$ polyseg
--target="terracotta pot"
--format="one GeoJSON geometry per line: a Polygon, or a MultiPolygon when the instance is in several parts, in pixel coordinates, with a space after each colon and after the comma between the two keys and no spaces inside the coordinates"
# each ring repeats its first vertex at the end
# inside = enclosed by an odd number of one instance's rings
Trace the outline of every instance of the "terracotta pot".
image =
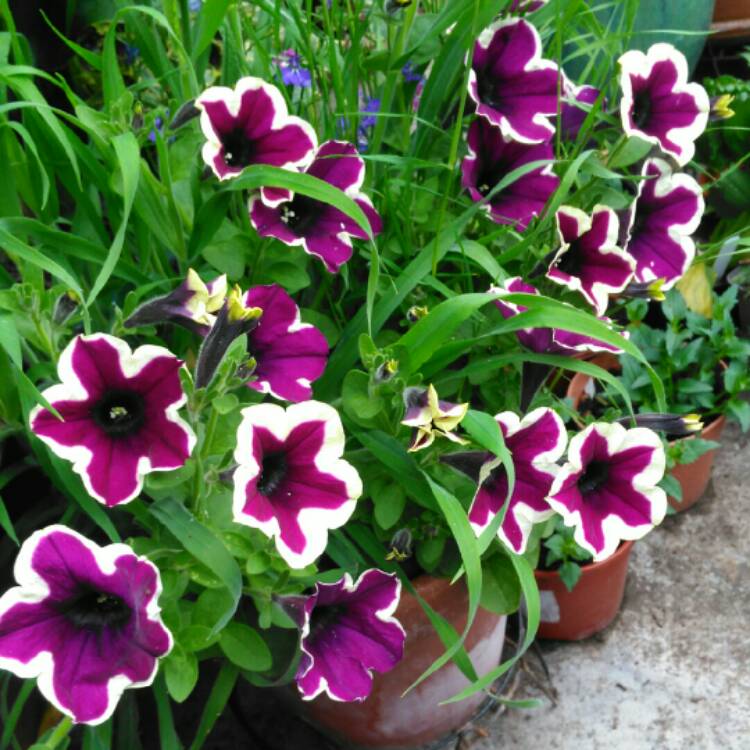
{"type": "MultiPolygon", "coordinates": [[[[471,718],[486,696],[481,692],[460,702],[441,706],[437,704],[462,690],[469,682],[451,661],[402,698],[408,686],[446,650],[415,597],[405,591],[395,614],[407,632],[404,658],[392,671],[381,675],[376,674],[371,695],[361,703],[336,703],[323,695],[302,705],[306,717],[325,732],[344,742],[345,748],[410,748],[434,741],[460,728],[471,718]]],[[[464,644],[479,676],[484,675],[499,664],[505,638],[506,618],[480,609],[464,644]]],[[[467,591],[463,581],[451,586],[449,580],[422,575],[413,582],[418,593],[460,633],[465,627],[468,605],[467,591]]]]}
{"type": "Polygon", "coordinates": [[[568,591],[557,571],[535,571],[535,577],[540,591],[541,607],[541,620],[538,632],[538,638],[574,641],[584,639],[606,628],[614,619],[619,611],[622,602],[629,558],[633,545],[631,540],[622,543],[614,555],[603,561],[582,567],[582,575],[572,591],[568,591]]]}
{"type": "Polygon", "coordinates": [[[713,18],[711,26],[712,38],[742,37],[750,35],[750,0],[716,0],[714,8],[713,18]]]}
{"type": "MultiPolygon", "coordinates": [[[[686,510],[696,503],[705,492],[711,477],[716,450],[705,453],[692,463],[678,465],[673,468],[671,473],[678,481],[682,489],[682,500],[678,501],[675,497],[668,496],[668,501],[671,507],[677,511],[686,510]]],[[[571,380],[566,396],[572,399],[574,407],[578,408],[582,400],[587,386],[592,380],[589,376],[582,373],[576,373],[571,380]]],[[[719,442],[726,422],[725,416],[721,415],[701,431],[700,438],[719,442]]],[[[610,359],[601,358],[592,362],[611,371],[619,370],[619,364],[615,358],[608,355],[610,359]]]]}

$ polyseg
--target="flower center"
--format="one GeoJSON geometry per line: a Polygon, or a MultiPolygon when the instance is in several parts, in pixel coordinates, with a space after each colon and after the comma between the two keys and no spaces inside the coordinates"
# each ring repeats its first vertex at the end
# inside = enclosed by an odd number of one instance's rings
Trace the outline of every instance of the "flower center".
{"type": "Polygon", "coordinates": [[[582,269],[582,259],[580,253],[576,251],[578,250],[574,242],[561,255],[555,263],[555,267],[567,275],[574,277],[579,277],[582,269]]]}
{"type": "Polygon", "coordinates": [[[338,621],[342,614],[346,613],[346,606],[341,604],[323,606],[316,606],[311,614],[310,623],[310,636],[316,636],[326,631],[338,621]]]}
{"type": "Polygon", "coordinates": [[[115,437],[132,435],[140,429],[145,419],[145,405],[142,395],[136,392],[124,390],[114,390],[105,394],[93,407],[92,416],[94,420],[107,434],[115,437]]]}
{"type": "Polygon", "coordinates": [[[255,151],[254,143],[247,136],[241,127],[238,127],[222,136],[221,140],[224,151],[224,159],[227,164],[232,167],[244,167],[250,164],[255,151]]]}
{"type": "Polygon", "coordinates": [[[638,128],[642,129],[647,125],[651,115],[652,102],[648,90],[637,93],[634,97],[632,111],[632,118],[638,128]]]}
{"type": "Polygon", "coordinates": [[[258,491],[265,496],[273,494],[280,486],[287,474],[287,463],[285,453],[281,452],[267,454],[263,457],[261,471],[259,478],[256,485],[258,491]]]}
{"type": "Polygon", "coordinates": [[[107,592],[102,592],[86,587],[82,587],[78,594],[71,599],[63,603],[59,608],[62,613],[76,628],[98,632],[108,629],[119,630],[131,619],[132,611],[126,602],[118,596],[107,592]]]}
{"type": "Polygon", "coordinates": [[[296,233],[302,235],[308,229],[314,225],[319,217],[323,207],[319,201],[300,195],[296,195],[292,201],[281,205],[281,221],[296,233]]]}
{"type": "Polygon", "coordinates": [[[477,88],[480,101],[496,110],[502,110],[502,103],[500,98],[497,94],[497,87],[492,77],[477,73],[477,88]]]}
{"type": "Polygon", "coordinates": [[[609,473],[609,466],[607,462],[594,460],[587,465],[583,474],[578,480],[577,485],[578,489],[583,496],[596,490],[606,483],[609,473]]]}

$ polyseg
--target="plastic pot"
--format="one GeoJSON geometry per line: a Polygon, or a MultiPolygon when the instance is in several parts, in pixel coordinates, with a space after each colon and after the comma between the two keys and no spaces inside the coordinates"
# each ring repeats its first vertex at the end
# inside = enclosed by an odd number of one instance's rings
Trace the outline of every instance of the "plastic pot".
{"type": "MultiPolygon", "coordinates": [[[[480,692],[460,702],[439,706],[440,702],[452,696],[469,684],[458,668],[450,661],[402,698],[404,691],[446,650],[416,598],[404,590],[396,615],[407,632],[404,658],[392,671],[381,675],[376,674],[371,695],[362,703],[342,703],[333,701],[323,695],[302,704],[306,718],[349,750],[356,748],[374,748],[407,749],[434,741],[461,728],[475,714],[486,695],[480,692]]],[[[505,639],[506,617],[494,614],[480,608],[464,645],[479,676],[484,675],[499,664],[505,639]]],[[[418,593],[460,633],[465,628],[469,597],[462,581],[451,586],[449,580],[425,575],[412,581],[418,593]]]]}
{"type": "MultiPolygon", "coordinates": [[[[711,477],[716,450],[710,450],[691,463],[678,465],[673,468],[671,472],[680,484],[682,491],[682,500],[678,501],[675,497],[668,496],[668,501],[671,507],[677,511],[686,510],[696,503],[705,492],[711,477]]],[[[574,407],[578,408],[592,379],[583,373],[576,373],[570,382],[566,396],[572,399],[574,407]]],[[[719,442],[726,422],[725,416],[721,415],[702,430],[700,438],[719,442]]],[[[619,363],[615,357],[611,355],[593,358],[592,362],[610,371],[619,371],[619,363]]]]}
{"type": "Polygon", "coordinates": [[[750,0],[716,0],[711,27],[713,33],[711,38],[742,37],[750,36],[750,0]]]}
{"type": "Polygon", "coordinates": [[[573,641],[583,639],[601,631],[613,621],[620,609],[623,597],[629,559],[633,544],[631,540],[622,543],[614,555],[603,561],[583,566],[581,577],[572,591],[568,591],[557,571],[535,571],[535,577],[540,591],[541,609],[541,620],[538,632],[538,638],[573,641]]]}

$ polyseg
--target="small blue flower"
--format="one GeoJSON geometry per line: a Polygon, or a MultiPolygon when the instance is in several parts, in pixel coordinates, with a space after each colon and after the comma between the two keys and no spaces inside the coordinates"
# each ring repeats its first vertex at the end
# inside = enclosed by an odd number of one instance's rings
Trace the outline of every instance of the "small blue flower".
{"type": "MultiPolygon", "coordinates": [[[[368,96],[365,100],[360,111],[368,113],[379,113],[381,102],[379,98],[369,98],[368,96]]],[[[360,128],[368,129],[375,126],[377,118],[373,114],[369,114],[362,118],[360,124],[360,128]]]]}
{"type": "Polygon", "coordinates": [[[411,61],[407,61],[407,63],[403,67],[401,72],[404,78],[405,82],[409,83],[422,81],[423,77],[422,74],[415,70],[411,61]]]}
{"type": "Polygon", "coordinates": [[[281,71],[283,83],[287,85],[297,86],[301,88],[309,88],[311,85],[311,75],[310,71],[302,66],[300,56],[292,49],[288,49],[281,54],[275,61],[281,71]]]}
{"type": "Polygon", "coordinates": [[[189,10],[196,13],[200,11],[202,6],[203,0],[189,0],[188,5],[189,10]]]}
{"type": "Polygon", "coordinates": [[[161,116],[157,116],[154,121],[154,127],[149,133],[148,138],[152,143],[156,143],[156,138],[157,130],[160,134],[163,132],[164,122],[161,116]]]}
{"type": "Polygon", "coordinates": [[[132,66],[136,61],[140,55],[139,47],[133,45],[125,44],[124,47],[125,62],[127,66],[132,66]]]}

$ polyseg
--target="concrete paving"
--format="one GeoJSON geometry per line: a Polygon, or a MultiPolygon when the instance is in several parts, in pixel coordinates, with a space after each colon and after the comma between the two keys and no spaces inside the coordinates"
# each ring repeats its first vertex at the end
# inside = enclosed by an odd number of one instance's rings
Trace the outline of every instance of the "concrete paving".
{"type": "MultiPolygon", "coordinates": [[[[750,750],[750,440],[731,425],[726,431],[716,460],[712,485],[696,506],[682,514],[666,518],[662,526],[634,546],[622,613],[604,633],[580,643],[545,642],[540,646],[557,700],[555,706],[528,672],[522,672],[516,698],[541,697],[544,706],[527,710],[511,709],[476,723],[488,737],[461,744],[475,750],[610,750],[750,750]]],[[[534,668],[533,655],[527,665],[534,668]]]]}

